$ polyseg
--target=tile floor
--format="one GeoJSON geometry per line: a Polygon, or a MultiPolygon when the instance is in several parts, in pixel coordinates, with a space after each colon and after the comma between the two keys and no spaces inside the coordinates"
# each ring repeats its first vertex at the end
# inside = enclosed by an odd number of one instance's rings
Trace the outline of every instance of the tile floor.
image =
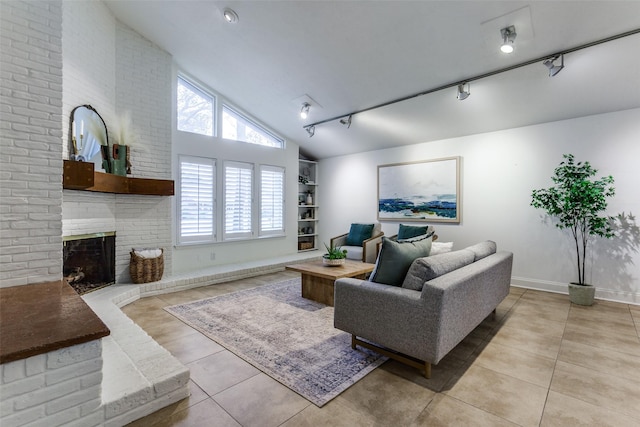
{"type": "Polygon", "coordinates": [[[427,380],[416,370],[391,361],[385,363],[322,408],[317,407],[164,311],[164,307],[297,277],[298,273],[287,271],[268,275],[142,299],[123,308],[124,312],[191,370],[191,396],[131,424],[137,426],[446,426],[639,426],[640,420],[640,306],[598,301],[591,307],[571,306],[566,295],[514,288],[498,308],[495,320],[487,319],[433,369],[431,379],[427,380]]]}

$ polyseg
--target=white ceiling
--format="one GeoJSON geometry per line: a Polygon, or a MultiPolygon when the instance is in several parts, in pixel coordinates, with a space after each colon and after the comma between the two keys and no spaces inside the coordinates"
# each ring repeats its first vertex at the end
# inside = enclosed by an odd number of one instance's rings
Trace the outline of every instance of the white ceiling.
{"type": "Polygon", "coordinates": [[[270,1],[108,0],[104,1],[117,18],[171,54],[180,68],[277,132],[300,145],[302,153],[315,159],[454,137],[640,107],[640,33],[565,55],[565,69],[551,79],[541,62],[471,82],[471,97],[459,102],[453,87],[356,115],[349,130],[337,121],[316,126],[315,136],[310,139],[303,125],[339,116],[542,57],[625,32],[640,29],[640,1],[270,1]],[[501,27],[516,25],[515,52],[509,56],[499,52],[501,27]],[[300,101],[306,94],[316,102],[306,122],[299,119],[300,101]],[[240,16],[237,24],[224,23],[221,10],[229,6],[240,16]]]}

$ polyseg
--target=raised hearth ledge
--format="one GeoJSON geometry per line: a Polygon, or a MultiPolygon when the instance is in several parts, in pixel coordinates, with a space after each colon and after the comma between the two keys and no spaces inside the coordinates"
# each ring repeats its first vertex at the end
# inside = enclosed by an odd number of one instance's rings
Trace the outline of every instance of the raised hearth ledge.
{"type": "Polygon", "coordinates": [[[82,298],[111,330],[111,336],[103,340],[103,356],[104,364],[102,386],[102,400],[105,405],[109,422],[122,425],[152,413],[187,396],[189,375],[188,369],[181,364],[121,311],[120,308],[143,297],[168,293],[276,272],[284,270],[287,264],[312,260],[321,257],[318,252],[308,252],[289,256],[260,261],[213,267],[166,278],[161,281],[143,284],[117,284],[83,295],[82,298]]]}

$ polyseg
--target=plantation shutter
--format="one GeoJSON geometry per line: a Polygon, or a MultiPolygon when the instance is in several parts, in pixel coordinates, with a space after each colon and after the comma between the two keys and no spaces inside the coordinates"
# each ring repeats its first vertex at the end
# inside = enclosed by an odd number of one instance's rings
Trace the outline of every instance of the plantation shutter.
{"type": "Polygon", "coordinates": [[[213,241],[215,237],[215,224],[214,220],[215,204],[215,160],[211,159],[191,157],[180,157],[180,169],[179,173],[180,185],[179,214],[179,228],[178,239],[180,243],[191,242],[204,242],[213,241]]]}
{"type": "Polygon", "coordinates": [[[224,204],[225,208],[224,229],[224,235],[225,239],[241,238],[247,238],[252,236],[253,170],[253,166],[247,163],[233,162],[225,162],[224,179],[225,179],[224,188],[225,199],[224,204]]]}
{"type": "Polygon", "coordinates": [[[261,168],[261,188],[260,235],[265,235],[282,234],[284,231],[284,168],[263,165],[261,168]]]}

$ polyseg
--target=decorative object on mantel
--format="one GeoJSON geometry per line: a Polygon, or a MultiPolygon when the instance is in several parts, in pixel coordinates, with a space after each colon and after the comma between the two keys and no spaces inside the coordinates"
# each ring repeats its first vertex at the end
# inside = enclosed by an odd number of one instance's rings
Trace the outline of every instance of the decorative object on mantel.
{"type": "Polygon", "coordinates": [[[589,162],[575,162],[573,154],[563,154],[564,159],[555,170],[552,179],[554,185],[547,189],[533,190],[531,206],[542,209],[550,216],[557,220],[556,227],[563,229],[570,229],[575,243],[578,273],[578,283],[569,283],[569,295],[572,303],[580,305],[592,305],[595,294],[595,286],[585,283],[585,270],[587,245],[591,236],[610,238],[615,237],[611,225],[613,217],[599,215],[607,209],[607,197],[615,196],[614,180],[611,175],[595,180],[591,178],[596,175],[597,170],[591,166],[589,162]]]}
{"type": "Polygon", "coordinates": [[[70,160],[84,162],[88,162],[100,165],[108,173],[111,171],[109,162],[108,151],[109,141],[107,128],[103,119],[97,111],[91,105],[85,104],[74,108],[71,113],[70,118],[69,147],[69,156],[70,160]]]}
{"type": "Polygon", "coordinates": [[[131,145],[135,143],[137,139],[133,130],[131,116],[129,112],[125,112],[118,115],[114,127],[114,148],[113,155],[114,163],[117,163],[119,168],[118,172],[113,172],[119,175],[123,176],[131,173],[131,145]],[[116,146],[118,151],[116,154],[116,146]]]}
{"type": "Polygon", "coordinates": [[[116,175],[123,176],[127,176],[127,168],[128,146],[119,144],[113,144],[112,149],[112,158],[111,162],[112,164],[112,173],[116,175]]]}
{"type": "Polygon", "coordinates": [[[130,275],[133,283],[138,284],[159,281],[162,277],[164,269],[163,248],[132,248],[130,255],[130,275]]]}
{"type": "Polygon", "coordinates": [[[345,250],[340,247],[328,246],[325,242],[325,248],[327,249],[327,253],[323,255],[323,264],[329,266],[340,266],[345,264],[346,254],[347,256],[347,250],[345,250]]]}

